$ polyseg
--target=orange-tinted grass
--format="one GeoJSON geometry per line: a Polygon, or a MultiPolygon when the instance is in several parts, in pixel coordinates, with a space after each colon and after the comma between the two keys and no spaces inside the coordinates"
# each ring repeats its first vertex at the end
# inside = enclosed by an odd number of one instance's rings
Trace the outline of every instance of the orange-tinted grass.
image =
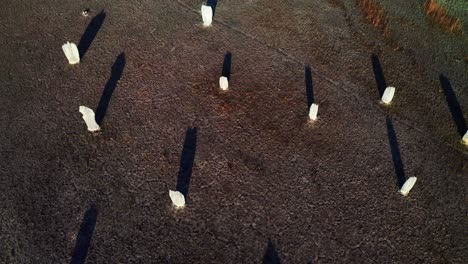
{"type": "Polygon", "coordinates": [[[453,17],[449,15],[446,9],[440,5],[434,0],[429,0],[424,3],[424,13],[431,18],[446,30],[450,32],[460,31],[462,29],[462,25],[460,20],[453,17]]]}
{"type": "Polygon", "coordinates": [[[357,4],[361,9],[363,12],[366,19],[375,27],[382,30],[386,31],[387,25],[387,16],[384,10],[380,4],[379,4],[374,0],[357,0],[357,4]]]}

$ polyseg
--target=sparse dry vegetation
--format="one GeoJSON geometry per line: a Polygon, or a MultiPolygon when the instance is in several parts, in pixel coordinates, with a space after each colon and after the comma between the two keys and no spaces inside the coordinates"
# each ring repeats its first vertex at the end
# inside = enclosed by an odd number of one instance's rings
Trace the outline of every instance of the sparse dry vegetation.
{"type": "Polygon", "coordinates": [[[345,8],[344,3],[340,0],[327,0],[329,4],[330,3],[333,6],[338,7],[342,9],[344,9],[345,8]]]}
{"type": "Polygon", "coordinates": [[[365,18],[375,27],[381,30],[386,31],[387,31],[387,17],[385,12],[381,5],[379,4],[374,0],[356,0],[358,5],[361,9],[364,14],[365,18]]]}
{"type": "Polygon", "coordinates": [[[452,32],[460,31],[462,29],[462,25],[460,19],[455,18],[449,15],[446,9],[440,5],[434,0],[427,0],[424,4],[423,9],[425,14],[430,17],[447,31],[452,32]]]}

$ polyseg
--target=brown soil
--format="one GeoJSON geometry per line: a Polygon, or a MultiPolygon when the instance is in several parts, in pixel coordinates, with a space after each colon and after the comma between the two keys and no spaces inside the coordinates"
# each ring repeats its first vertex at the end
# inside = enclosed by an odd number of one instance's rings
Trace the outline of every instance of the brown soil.
{"type": "Polygon", "coordinates": [[[467,57],[462,41],[466,36],[453,36],[429,27],[419,4],[404,0],[379,1],[389,17],[387,25],[402,48],[395,51],[376,28],[366,22],[355,1],[219,0],[212,28],[201,27],[200,0],[140,0],[64,1],[58,6],[56,0],[30,1],[5,0],[0,11],[0,197],[0,263],[294,263],[334,264],[347,263],[468,263],[467,193],[468,183],[468,148],[460,144],[463,113],[468,113],[466,64],[453,60],[467,57]],[[79,105],[108,107],[100,133],[89,134],[78,110],[79,105]],[[79,65],[69,66],[60,48],[67,41],[79,44],[87,53],[79,65]],[[233,54],[228,91],[219,91],[218,83],[228,51],[233,54]],[[186,192],[187,205],[182,211],[173,208],[167,191],[176,189],[186,192]],[[390,106],[380,104],[379,88],[385,84],[397,87],[397,93],[390,106]],[[417,176],[419,180],[407,198],[397,193],[403,177],[417,176]],[[310,96],[320,106],[318,122],[309,123],[307,114],[310,96]],[[80,14],[89,7],[89,17],[80,14]]]}

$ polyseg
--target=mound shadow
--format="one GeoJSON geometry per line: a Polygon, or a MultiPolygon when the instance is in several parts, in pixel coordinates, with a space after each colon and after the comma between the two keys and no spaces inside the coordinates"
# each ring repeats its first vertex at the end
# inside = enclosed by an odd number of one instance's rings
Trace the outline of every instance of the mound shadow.
{"type": "Polygon", "coordinates": [[[307,102],[307,110],[308,112],[311,106],[314,102],[314,97],[313,82],[312,78],[311,67],[308,65],[306,65],[305,68],[305,83],[307,102]]]}
{"type": "Polygon", "coordinates": [[[81,60],[83,58],[94,40],[96,36],[103,24],[106,17],[106,14],[103,9],[101,12],[94,17],[93,18],[88,25],[78,44],[78,49],[80,56],[81,60]]]}
{"type": "Polygon", "coordinates": [[[121,53],[117,58],[112,67],[111,71],[111,75],[107,82],[105,86],[97,108],[95,112],[95,118],[97,123],[101,126],[107,111],[108,107],[113,93],[116,87],[118,82],[122,76],[126,61],[124,53],[121,53]]]}
{"type": "Polygon", "coordinates": [[[231,70],[232,58],[232,54],[229,52],[227,52],[224,57],[223,65],[222,70],[221,76],[225,76],[230,81],[231,70]]]}
{"type": "Polygon", "coordinates": [[[214,20],[216,9],[216,5],[217,7],[218,0],[208,0],[206,3],[206,5],[211,7],[213,12],[213,18],[214,20]]]}
{"type": "Polygon", "coordinates": [[[180,161],[179,173],[178,174],[176,190],[183,194],[186,198],[187,197],[189,190],[193,167],[195,157],[197,142],[197,127],[189,127],[186,132],[186,134],[182,151],[180,161]]]}
{"type": "Polygon", "coordinates": [[[380,98],[382,97],[387,86],[387,85],[381,65],[380,61],[377,55],[372,53],[371,58],[373,69],[374,74],[380,98]]]}
{"type": "Polygon", "coordinates": [[[281,264],[281,260],[277,250],[271,240],[269,238],[268,243],[267,248],[266,248],[262,262],[262,264],[281,264]]]}
{"type": "Polygon", "coordinates": [[[75,245],[70,263],[71,264],[83,264],[85,263],[88,252],[97,221],[98,212],[95,205],[93,203],[84,215],[82,223],[81,223],[79,231],[77,235],[75,245]]]}
{"type": "Polygon", "coordinates": [[[467,130],[466,120],[465,119],[456,95],[450,82],[448,78],[441,74],[439,77],[441,85],[443,89],[449,109],[451,113],[453,121],[457,127],[459,133],[461,137],[463,137],[467,130]]]}
{"type": "Polygon", "coordinates": [[[393,162],[397,183],[400,190],[406,180],[404,169],[404,166],[401,157],[399,146],[393,124],[392,120],[388,117],[386,119],[387,129],[387,133],[393,162]]]}

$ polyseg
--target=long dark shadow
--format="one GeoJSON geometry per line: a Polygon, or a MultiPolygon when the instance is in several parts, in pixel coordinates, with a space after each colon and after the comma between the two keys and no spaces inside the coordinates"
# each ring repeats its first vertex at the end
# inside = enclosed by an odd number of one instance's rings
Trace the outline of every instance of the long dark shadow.
{"type": "Polygon", "coordinates": [[[212,7],[213,13],[213,18],[214,20],[216,8],[218,0],[208,0],[207,3],[207,5],[212,7]]]}
{"type": "Polygon", "coordinates": [[[103,9],[102,11],[93,18],[88,25],[83,35],[82,36],[78,45],[79,55],[80,53],[80,59],[84,57],[91,44],[95,38],[98,32],[102,26],[106,16],[106,14],[103,9]]]}
{"type": "Polygon", "coordinates": [[[197,128],[196,127],[187,129],[183,149],[181,155],[180,161],[180,165],[177,182],[176,190],[180,192],[185,196],[189,195],[188,194],[192,172],[196,150],[197,138],[197,128]]]}
{"type": "Polygon", "coordinates": [[[372,54],[371,58],[372,62],[373,69],[377,86],[379,92],[380,98],[382,97],[387,86],[387,84],[384,75],[379,58],[378,57],[376,54],[372,54]]]}
{"type": "Polygon", "coordinates": [[[110,100],[119,80],[122,76],[126,61],[125,58],[125,54],[121,53],[117,58],[112,67],[111,76],[108,80],[104,88],[103,93],[99,102],[95,115],[96,122],[101,125],[106,114],[110,100]]]}
{"type": "Polygon", "coordinates": [[[387,130],[390,147],[391,151],[394,168],[396,174],[398,187],[401,188],[405,182],[407,180],[406,179],[404,171],[404,166],[402,161],[398,143],[397,138],[392,121],[388,116],[386,120],[387,126],[387,130]]]}
{"type": "Polygon", "coordinates": [[[313,82],[312,77],[311,69],[309,65],[306,65],[305,68],[305,82],[307,101],[307,112],[310,108],[310,107],[314,102],[314,101],[313,82]]]}
{"type": "Polygon", "coordinates": [[[83,264],[85,263],[91,241],[96,224],[98,212],[94,204],[86,211],[78,233],[76,239],[75,247],[73,253],[70,264],[83,264]]]}
{"type": "Polygon", "coordinates": [[[265,264],[280,264],[281,262],[279,255],[276,249],[270,239],[269,239],[267,247],[265,251],[265,252],[262,263],[265,264]]]}
{"type": "Polygon", "coordinates": [[[467,129],[467,127],[465,119],[459,103],[457,99],[456,95],[448,78],[441,74],[440,77],[440,82],[446,97],[447,103],[449,107],[453,120],[457,127],[460,136],[462,136],[466,133],[467,129]]]}
{"type": "Polygon", "coordinates": [[[222,76],[228,77],[227,78],[229,81],[230,79],[231,72],[232,54],[230,52],[228,52],[225,54],[222,71],[222,76]]]}

